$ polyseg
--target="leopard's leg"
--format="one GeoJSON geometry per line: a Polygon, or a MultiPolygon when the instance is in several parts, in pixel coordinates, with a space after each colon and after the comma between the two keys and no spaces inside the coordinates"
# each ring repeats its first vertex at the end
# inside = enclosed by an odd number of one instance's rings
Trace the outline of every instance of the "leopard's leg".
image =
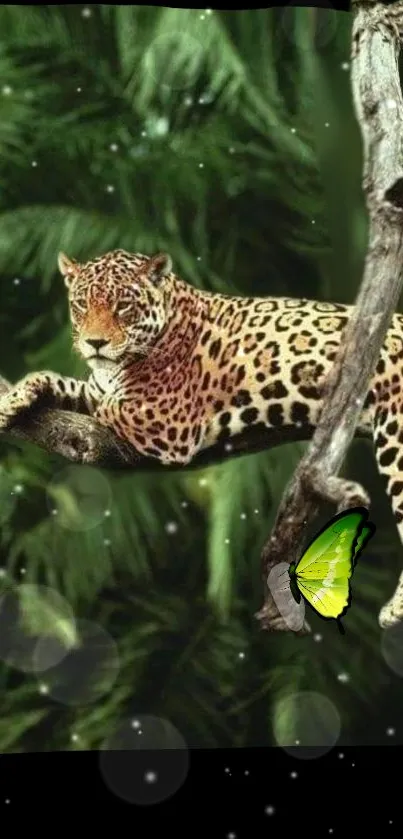
{"type": "Polygon", "coordinates": [[[87,382],[45,371],[29,374],[0,396],[0,431],[7,431],[27,412],[36,407],[56,408],[70,410],[81,413],[92,414],[96,406],[94,395],[91,387],[87,382]]]}
{"type": "MultiPolygon", "coordinates": [[[[389,392],[389,401],[383,401],[374,412],[374,439],[376,459],[380,473],[386,478],[386,490],[390,500],[401,542],[403,547],[403,418],[399,406],[389,392]]],[[[396,589],[392,597],[381,610],[378,621],[383,629],[397,624],[403,621],[403,571],[396,589]]]]}

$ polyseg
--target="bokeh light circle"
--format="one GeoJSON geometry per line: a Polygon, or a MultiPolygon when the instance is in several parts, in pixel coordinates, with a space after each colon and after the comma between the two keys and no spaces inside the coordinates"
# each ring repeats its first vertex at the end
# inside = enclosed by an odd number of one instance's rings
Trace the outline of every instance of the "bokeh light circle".
{"type": "Polygon", "coordinates": [[[312,691],[303,691],[290,694],[276,703],[273,715],[273,731],[275,739],[278,745],[291,756],[305,760],[321,757],[330,751],[336,744],[339,738],[341,730],[341,722],[338,710],[328,697],[320,693],[312,691]]]}
{"type": "MultiPolygon", "coordinates": [[[[107,632],[101,626],[86,620],[76,620],[77,642],[62,660],[53,667],[46,666],[46,671],[39,683],[39,692],[50,697],[61,704],[72,707],[86,705],[95,702],[110,691],[116,682],[120,667],[120,662],[117,644],[107,632]]],[[[35,652],[35,659],[38,663],[47,665],[48,651],[39,644],[35,652]]]]}
{"type": "Polygon", "coordinates": [[[118,797],[133,804],[146,806],[162,802],[173,796],[184,785],[189,769],[189,753],[184,738],[169,720],[150,715],[137,715],[123,722],[119,726],[107,739],[103,744],[100,751],[100,772],[107,787],[118,797]]]}
{"type": "Polygon", "coordinates": [[[0,598],[0,660],[17,670],[26,673],[41,673],[50,665],[58,664],[68,652],[75,636],[75,618],[71,606],[58,592],[50,588],[27,583],[19,585],[16,589],[4,591],[0,598]],[[34,655],[39,643],[47,650],[45,667],[34,655]]]}
{"type": "Polygon", "coordinates": [[[97,469],[87,466],[73,465],[65,468],[59,472],[49,484],[47,490],[47,498],[49,508],[59,526],[71,531],[86,531],[98,526],[110,514],[111,492],[110,484],[106,477],[97,469]]]}

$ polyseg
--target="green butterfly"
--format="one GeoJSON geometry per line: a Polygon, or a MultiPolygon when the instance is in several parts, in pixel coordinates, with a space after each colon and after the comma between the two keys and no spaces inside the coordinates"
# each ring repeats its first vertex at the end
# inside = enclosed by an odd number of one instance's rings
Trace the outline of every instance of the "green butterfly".
{"type": "Polygon", "coordinates": [[[356,507],[342,512],[329,522],[313,540],[301,558],[297,563],[291,563],[288,570],[292,595],[298,604],[302,597],[321,618],[337,620],[342,633],[343,629],[339,621],[351,604],[351,593],[350,580],[358,557],[375,531],[375,525],[367,521],[368,511],[362,507],[356,507]]]}

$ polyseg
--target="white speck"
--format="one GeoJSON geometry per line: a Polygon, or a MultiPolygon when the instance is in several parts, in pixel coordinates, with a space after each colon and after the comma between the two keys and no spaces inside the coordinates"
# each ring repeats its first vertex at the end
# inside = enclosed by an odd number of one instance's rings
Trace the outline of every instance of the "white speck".
{"type": "Polygon", "coordinates": [[[81,93],[82,92],[82,88],[81,87],[77,87],[76,90],[77,93],[81,93]]]}
{"type": "Polygon", "coordinates": [[[313,219],[311,222],[313,226],[314,225],[316,224],[316,220],[313,219]]]}
{"type": "Polygon", "coordinates": [[[392,99],[388,99],[387,101],[386,99],[386,107],[391,110],[393,110],[397,107],[397,103],[396,101],[392,99]]]}
{"type": "Polygon", "coordinates": [[[33,162],[32,160],[32,164],[31,164],[33,168],[37,167],[38,163],[37,165],[37,161],[34,160],[33,162]]]}
{"type": "Polygon", "coordinates": [[[26,573],[26,569],[25,568],[21,568],[20,570],[20,574],[24,575],[26,573]]]}
{"type": "Polygon", "coordinates": [[[227,834],[227,839],[236,839],[236,834],[231,832],[232,833],[227,834]]]}
{"type": "Polygon", "coordinates": [[[211,15],[212,13],[212,9],[209,8],[205,10],[205,14],[207,15],[211,15]]]}
{"type": "Polygon", "coordinates": [[[184,102],[185,106],[189,107],[190,106],[193,104],[193,100],[192,97],[188,96],[186,98],[185,96],[184,102]]]}
{"type": "Polygon", "coordinates": [[[348,71],[350,67],[350,66],[349,62],[343,62],[341,65],[341,69],[344,71],[348,71]]]}
{"type": "Polygon", "coordinates": [[[315,633],[313,637],[313,640],[316,642],[321,642],[322,640],[322,635],[318,633],[315,633]]]}
{"type": "Polygon", "coordinates": [[[297,772],[294,771],[290,773],[290,776],[292,779],[296,779],[298,776],[297,772]]]}
{"type": "Polygon", "coordinates": [[[389,820],[389,823],[390,825],[393,824],[393,820],[389,820]]]}
{"type": "Polygon", "coordinates": [[[394,736],[396,732],[395,728],[391,727],[388,727],[386,731],[386,734],[389,736],[394,736]]]}
{"type": "Polygon", "coordinates": [[[198,484],[199,482],[199,486],[203,487],[207,485],[207,483],[208,483],[206,478],[200,478],[198,484]]]}
{"type": "Polygon", "coordinates": [[[111,540],[107,538],[106,537],[103,541],[103,544],[106,546],[110,546],[111,544],[111,540]]]}
{"type": "Polygon", "coordinates": [[[14,486],[14,492],[18,494],[21,494],[23,491],[23,486],[20,484],[18,484],[14,486]]]}
{"type": "Polygon", "coordinates": [[[6,799],[5,802],[6,804],[10,804],[10,799],[6,799]]]}
{"type": "Polygon", "coordinates": [[[339,673],[337,677],[338,681],[342,683],[348,683],[350,679],[349,675],[346,673],[339,673]]]}
{"type": "Polygon", "coordinates": [[[224,447],[225,451],[229,452],[232,451],[233,447],[231,443],[226,443],[224,447]]]}
{"type": "Polygon", "coordinates": [[[110,144],[110,147],[109,147],[112,152],[117,152],[119,147],[118,146],[116,143],[114,143],[110,144]]]}
{"type": "Polygon", "coordinates": [[[291,133],[295,134],[296,132],[296,128],[294,127],[292,128],[291,129],[291,133]]]}
{"type": "Polygon", "coordinates": [[[240,516],[241,519],[244,520],[245,520],[247,516],[246,515],[245,513],[241,513],[240,516]]]}
{"type": "Polygon", "coordinates": [[[298,739],[296,740],[295,741],[295,745],[299,746],[300,744],[300,740],[298,739]]]}
{"type": "Polygon", "coordinates": [[[113,185],[109,184],[106,187],[106,191],[109,193],[113,193],[115,191],[115,187],[113,185]]]}
{"type": "Polygon", "coordinates": [[[147,135],[147,132],[144,130],[141,131],[141,136],[144,137],[148,136],[147,135]]]}
{"type": "Polygon", "coordinates": [[[132,721],[131,726],[134,729],[139,729],[141,726],[141,724],[139,720],[136,719],[132,721]]]}
{"type": "Polygon", "coordinates": [[[344,753],[339,753],[338,756],[339,759],[343,759],[344,757],[344,753]]]}
{"type": "Polygon", "coordinates": [[[355,401],[356,405],[358,406],[362,403],[362,399],[361,398],[357,398],[355,401]]]}
{"type": "Polygon", "coordinates": [[[325,124],[326,129],[327,128],[331,125],[327,122],[325,124]]]}
{"type": "Polygon", "coordinates": [[[201,257],[199,255],[197,258],[197,261],[201,261],[201,257]]]}
{"type": "Polygon", "coordinates": [[[11,86],[7,85],[4,85],[2,89],[2,91],[3,95],[7,96],[11,95],[12,91],[12,90],[11,86]]]}
{"type": "Polygon", "coordinates": [[[104,516],[106,517],[110,517],[111,513],[112,512],[108,509],[107,508],[104,512],[104,516]]]}
{"type": "Polygon", "coordinates": [[[331,828],[330,827],[328,832],[331,834],[333,833],[333,829],[331,828]]]}
{"type": "Polygon", "coordinates": [[[199,164],[199,168],[204,168],[204,163],[199,163],[198,166],[199,164]]]}
{"type": "Polygon", "coordinates": [[[240,659],[244,659],[245,658],[245,654],[242,650],[241,652],[239,652],[238,656],[240,659]]]}
{"type": "Polygon", "coordinates": [[[275,812],[275,808],[272,806],[267,806],[265,809],[265,814],[270,816],[274,814],[275,812]]]}
{"type": "Polygon", "coordinates": [[[72,742],[76,742],[80,739],[79,738],[78,734],[74,733],[71,736],[71,737],[72,742]]]}
{"type": "Polygon", "coordinates": [[[231,539],[227,538],[224,540],[225,544],[230,544],[230,540],[231,539]]]}
{"type": "Polygon", "coordinates": [[[225,773],[230,774],[230,768],[226,767],[225,769],[225,773]]]}
{"type": "Polygon", "coordinates": [[[92,13],[91,9],[90,9],[87,7],[85,7],[82,11],[81,13],[82,17],[87,19],[91,17],[92,13]]]}
{"type": "Polygon", "coordinates": [[[205,16],[206,15],[202,14],[198,17],[200,17],[200,20],[204,20],[205,18],[205,16]]]}
{"type": "Polygon", "coordinates": [[[255,509],[254,510],[254,514],[257,514],[255,515],[259,514],[259,509],[257,508],[255,509]]]}
{"type": "Polygon", "coordinates": [[[39,691],[42,695],[46,695],[48,693],[49,689],[47,685],[45,684],[41,684],[39,687],[39,691]]]}
{"type": "Polygon", "coordinates": [[[53,508],[51,511],[52,515],[57,515],[57,511],[58,512],[56,508],[53,508]]]}
{"type": "Polygon", "coordinates": [[[154,772],[150,771],[145,774],[145,781],[148,783],[155,783],[157,779],[157,774],[154,772]]]}
{"type": "Polygon", "coordinates": [[[181,503],[181,507],[183,508],[187,508],[188,506],[188,502],[186,501],[182,501],[181,503]]]}
{"type": "Polygon", "coordinates": [[[0,571],[0,578],[4,578],[5,577],[7,572],[6,571],[4,568],[1,568],[0,571]]]}
{"type": "Polygon", "coordinates": [[[250,773],[249,770],[245,770],[244,774],[245,776],[249,776],[250,773]]]}
{"type": "Polygon", "coordinates": [[[19,285],[21,281],[20,280],[19,278],[14,278],[13,283],[15,285],[19,285]]]}
{"type": "Polygon", "coordinates": [[[230,147],[229,149],[229,153],[232,154],[236,153],[235,152],[235,148],[234,147],[230,147]]]}
{"type": "Polygon", "coordinates": [[[174,522],[168,522],[165,528],[167,533],[172,534],[176,533],[178,529],[178,525],[174,522]]]}

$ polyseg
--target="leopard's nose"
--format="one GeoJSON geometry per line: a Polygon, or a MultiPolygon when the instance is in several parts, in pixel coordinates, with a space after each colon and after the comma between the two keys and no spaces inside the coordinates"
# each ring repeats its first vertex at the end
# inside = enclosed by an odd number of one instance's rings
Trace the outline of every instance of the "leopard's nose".
{"type": "Polygon", "coordinates": [[[109,343],[110,342],[106,339],[86,339],[86,343],[90,345],[92,347],[97,351],[109,343]]]}

